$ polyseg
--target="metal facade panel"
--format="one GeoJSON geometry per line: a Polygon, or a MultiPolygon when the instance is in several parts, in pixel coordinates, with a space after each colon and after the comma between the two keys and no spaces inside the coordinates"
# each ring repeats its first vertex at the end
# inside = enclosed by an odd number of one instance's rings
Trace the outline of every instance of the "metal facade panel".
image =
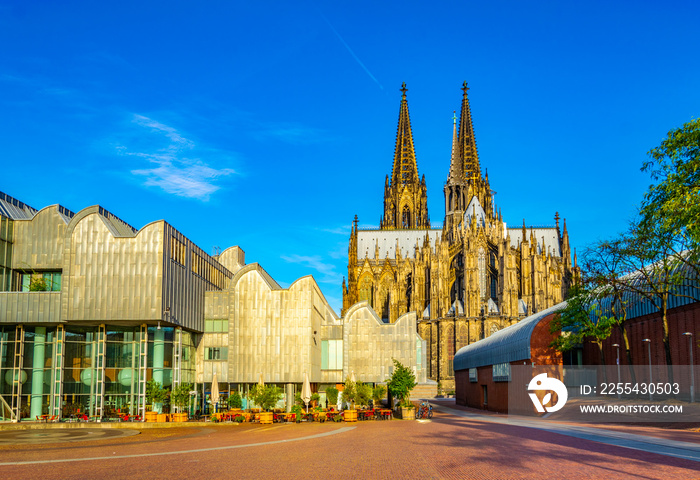
{"type": "Polygon", "coordinates": [[[63,318],[68,321],[156,321],[162,319],[163,249],[163,222],[152,223],[141,229],[135,237],[114,237],[111,231],[105,224],[101,215],[93,213],[83,216],[74,224],[65,250],[62,287],[66,293],[63,299],[63,318]]]}
{"type": "Polygon", "coordinates": [[[65,217],[59,213],[57,205],[41,209],[31,220],[14,221],[13,269],[30,271],[46,269],[57,270],[62,268],[63,264],[64,243],[66,227],[65,217]]]}
{"type": "Polygon", "coordinates": [[[484,339],[462,348],[457,352],[454,358],[454,371],[483,366],[522,360],[531,359],[530,343],[531,335],[539,321],[548,315],[564,308],[567,303],[563,302],[525,318],[519,322],[496,332],[484,339]]]}
{"type": "Polygon", "coordinates": [[[386,381],[392,371],[394,358],[413,370],[419,383],[425,382],[426,374],[423,361],[418,365],[417,353],[418,343],[424,348],[423,341],[417,333],[415,312],[405,314],[392,324],[384,324],[369,306],[365,303],[354,306],[348,310],[344,319],[344,331],[343,336],[344,342],[344,360],[343,378],[347,377],[354,371],[357,381],[377,383],[386,381]]]}
{"type": "Polygon", "coordinates": [[[60,320],[60,304],[61,292],[0,292],[0,323],[19,324],[44,323],[58,323],[60,320]]]}
{"type": "Polygon", "coordinates": [[[315,281],[310,277],[305,277],[295,282],[287,289],[273,289],[261,268],[253,263],[237,273],[232,285],[229,325],[229,380],[235,382],[257,383],[262,372],[265,383],[302,383],[304,371],[308,373],[311,382],[321,382],[321,346],[320,335],[323,316],[313,304],[315,281]]]}

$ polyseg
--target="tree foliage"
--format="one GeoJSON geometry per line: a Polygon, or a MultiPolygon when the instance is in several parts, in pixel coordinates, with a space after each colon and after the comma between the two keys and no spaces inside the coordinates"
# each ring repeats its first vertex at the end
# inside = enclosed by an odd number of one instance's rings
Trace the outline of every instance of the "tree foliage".
{"type": "Polygon", "coordinates": [[[46,281],[42,276],[36,275],[32,275],[30,280],[29,289],[30,292],[46,291],[50,289],[46,281]]]}
{"type": "Polygon", "coordinates": [[[274,385],[262,385],[257,384],[250,390],[250,397],[253,401],[256,404],[265,411],[269,411],[282,397],[282,390],[278,387],[274,385]]]}
{"type": "Polygon", "coordinates": [[[169,395],[169,391],[165,389],[161,383],[152,379],[147,382],[146,387],[146,399],[148,403],[163,403],[167,400],[169,395]]]}
{"type": "Polygon", "coordinates": [[[551,332],[561,332],[561,335],[556,335],[551,345],[559,351],[568,351],[584,343],[587,339],[591,339],[598,347],[602,365],[605,365],[605,358],[601,343],[610,336],[613,325],[613,321],[607,316],[601,314],[600,306],[596,299],[594,292],[579,285],[575,285],[570,291],[570,297],[565,308],[555,315],[550,325],[551,332]]]}
{"type": "Polygon", "coordinates": [[[326,388],[326,396],[328,401],[330,405],[336,405],[338,400],[338,396],[339,392],[337,388],[331,386],[326,388]]]}
{"type": "Polygon", "coordinates": [[[375,406],[379,404],[382,399],[386,396],[387,390],[386,386],[382,385],[377,385],[373,388],[372,393],[372,398],[375,405],[375,406]]]}
{"type": "Polygon", "coordinates": [[[193,389],[193,385],[189,383],[181,383],[172,390],[170,397],[172,405],[179,408],[183,408],[187,406],[190,398],[190,394],[189,392],[193,389]]]}
{"type": "Polygon", "coordinates": [[[667,234],[684,239],[695,246],[694,251],[700,243],[700,119],[695,119],[685,123],[682,127],[671,130],[659,146],[647,152],[651,160],[644,163],[642,170],[650,173],[653,180],[658,182],[650,186],[643,203],[642,210],[643,221],[656,224],[667,234]]]}
{"type": "Polygon", "coordinates": [[[233,390],[235,391],[229,396],[228,400],[228,404],[230,408],[238,409],[242,408],[242,398],[240,394],[237,390],[233,390]]]}
{"type": "Polygon", "coordinates": [[[396,359],[393,359],[394,365],[394,370],[390,378],[387,383],[387,387],[393,396],[400,399],[403,406],[410,406],[410,392],[416,385],[415,376],[411,370],[396,359]]]}

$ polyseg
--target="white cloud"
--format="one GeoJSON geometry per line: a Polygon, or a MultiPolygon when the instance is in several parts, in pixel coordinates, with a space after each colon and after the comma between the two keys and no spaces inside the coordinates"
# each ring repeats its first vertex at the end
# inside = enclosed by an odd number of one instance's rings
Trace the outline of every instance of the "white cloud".
{"type": "Polygon", "coordinates": [[[157,187],[170,194],[188,198],[196,198],[204,201],[208,200],[209,196],[221,188],[216,182],[222,178],[236,173],[232,168],[215,168],[197,158],[198,149],[196,143],[187,138],[174,128],[142,115],[134,115],[133,122],[140,130],[149,129],[152,136],[146,137],[139,131],[140,137],[133,142],[139,144],[138,151],[131,151],[125,146],[119,145],[115,148],[122,154],[142,158],[152,164],[153,168],[142,168],[131,170],[131,174],[145,177],[144,186],[157,187]]]}

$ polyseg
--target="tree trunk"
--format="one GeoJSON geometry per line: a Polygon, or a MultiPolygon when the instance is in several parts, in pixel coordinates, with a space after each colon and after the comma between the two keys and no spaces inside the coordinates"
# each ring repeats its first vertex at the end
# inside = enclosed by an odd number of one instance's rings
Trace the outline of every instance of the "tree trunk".
{"type": "Polygon", "coordinates": [[[600,355],[601,363],[603,374],[603,380],[606,384],[607,382],[607,372],[604,351],[602,347],[602,343],[601,341],[597,341],[595,342],[598,347],[600,355]]]}
{"type": "Polygon", "coordinates": [[[624,343],[624,348],[625,348],[628,365],[629,370],[632,384],[636,384],[636,375],[634,370],[633,365],[630,346],[627,332],[623,322],[620,326],[621,333],[624,343]]]}

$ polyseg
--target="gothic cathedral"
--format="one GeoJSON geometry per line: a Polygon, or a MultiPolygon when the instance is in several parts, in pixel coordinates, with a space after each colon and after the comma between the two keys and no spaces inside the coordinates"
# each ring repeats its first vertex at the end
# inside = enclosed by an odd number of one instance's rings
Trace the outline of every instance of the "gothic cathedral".
{"type": "Polygon", "coordinates": [[[519,321],[526,316],[557,304],[565,298],[577,270],[575,257],[572,265],[566,221],[560,231],[559,214],[555,214],[555,226],[543,228],[523,225],[515,228],[508,227],[494,205],[488,175],[482,175],[475,139],[466,82],[464,82],[459,125],[454,117],[450,166],[444,188],[445,216],[442,228],[430,228],[425,177],[419,177],[404,82],[402,92],[392,173],[386,177],[384,189],[384,207],[379,229],[359,229],[357,215],[351,228],[347,285],[343,279],[343,313],[356,302],[367,301],[385,322],[394,322],[405,313],[416,310],[419,320],[418,332],[427,344],[429,378],[441,383],[446,391],[454,389],[453,357],[458,349],[519,321]]]}

